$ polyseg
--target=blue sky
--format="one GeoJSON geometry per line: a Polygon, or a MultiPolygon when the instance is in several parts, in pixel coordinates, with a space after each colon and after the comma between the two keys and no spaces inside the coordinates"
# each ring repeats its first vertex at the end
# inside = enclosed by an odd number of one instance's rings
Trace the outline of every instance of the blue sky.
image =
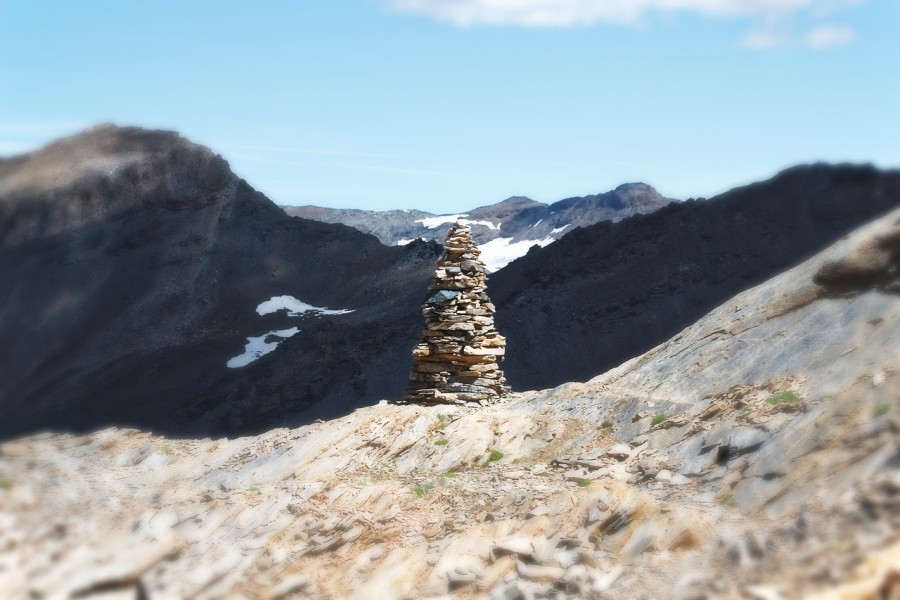
{"type": "Polygon", "coordinates": [[[176,130],[222,154],[238,174],[278,203],[378,209],[413,208],[448,214],[522,194],[545,202],[605,191],[623,182],[646,181],[671,197],[707,196],[768,176],[788,166],[817,160],[871,162],[883,167],[900,167],[900,3],[895,0],[433,0],[153,1],[0,0],[0,155],[22,152],[100,121],[176,130]]]}

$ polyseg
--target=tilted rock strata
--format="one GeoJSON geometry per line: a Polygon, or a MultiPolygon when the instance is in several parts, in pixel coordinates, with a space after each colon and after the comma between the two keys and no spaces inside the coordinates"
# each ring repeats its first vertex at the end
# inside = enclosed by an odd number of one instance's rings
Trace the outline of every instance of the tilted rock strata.
{"type": "Polygon", "coordinates": [[[499,366],[505,354],[505,338],[498,333],[494,326],[494,306],[487,295],[485,268],[468,226],[457,223],[450,230],[423,308],[426,326],[421,335],[421,341],[413,350],[414,364],[405,398],[405,402],[426,403],[472,403],[487,404],[495,401],[509,391],[502,371],[499,366]]]}

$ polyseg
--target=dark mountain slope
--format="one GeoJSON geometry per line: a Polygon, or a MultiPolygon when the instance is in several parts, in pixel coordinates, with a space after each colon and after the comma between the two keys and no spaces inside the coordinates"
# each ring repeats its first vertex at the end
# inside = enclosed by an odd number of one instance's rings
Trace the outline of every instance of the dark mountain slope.
{"type": "Polygon", "coordinates": [[[235,176],[222,158],[171,133],[105,126],[60,142],[27,157],[0,162],[0,224],[4,248],[0,257],[0,330],[4,356],[0,364],[0,435],[7,436],[42,428],[91,429],[108,424],[131,425],[163,431],[237,434],[341,412],[403,391],[419,326],[419,300],[432,272],[437,246],[420,243],[400,248],[386,248],[375,238],[347,227],[292,218],[235,176]],[[294,327],[301,331],[271,353],[242,368],[226,368],[226,361],[242,353],[247,338],[294,327]],[[255,307],[273,296],[289,295],[317,307],[354,310],[350,314],[288,317],[284,311],[260,317],[255,307]]]}
{"type": "Polygon", "coordinates": [[[585,380],[663,342],[735,294],[761,282],[809,257],[856,227],[900,204],[900,171],[882,172],[868,166],[815,165],[790,169],[765,182],[739,188],[707,201],[676,202],[648,215],[639,215],[618,223],[603,222],[574,231],[545,248],[535,248],[491,277],[489,292],[497,308],[497,327],[508,337],[506,375],[515,389],[542,388],[573,380],[585,380]]]}

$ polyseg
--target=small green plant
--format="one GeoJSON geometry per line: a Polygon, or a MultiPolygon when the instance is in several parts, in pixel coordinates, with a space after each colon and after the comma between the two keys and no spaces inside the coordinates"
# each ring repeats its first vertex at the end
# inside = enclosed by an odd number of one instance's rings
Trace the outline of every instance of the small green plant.
{"type": "Polygon", "coordinates": [[[726,507],[731,508],[736,507],[736,502],[732,494],[726,494],[720,498],[720,504],[726,507]]]}
{"type": "Polygon", "coordinates": [[[504,456],[502,453],[496,450],[491,450],[491,451],[487,459],[485,464],[488,464],[494,462],[500,461],[504,456]]]}
{"type": "Polygon", "coordinates": [[[660,412],[653,416],[651,422],[651,426],[656,426],[668,420],[670,416],[664,412],[660,412]]]}
{"type": "Polygon", "coordinates": [[[751,408],[749,404],[744,404],[740,410],[738,414],[738,419],[748,419],[751,413],[751,408]]]}
{"type": "Polygon", "coordinates": [[[448,471],[442,474],[443,477],[448,479],[452,479],[457,477],[457,473],[453,471],[448,471]]]}
{"type": "Polygon", "coordinates": [[[165,455],[170,455],[173,453],[174,449],[171,443],[170,442],[166,442],[162,444],[161,449],[162,453],[167,454],[165,455]]]}
{"type": "Polygon", "coordinates": [[[258,484],[251,484],[247,489],[248,493],[258,494],[261,492],[260,487],[258,484]]]}
{"type": "Polygon", "coordinates": [[[606,430],[612,429],[614,425],[612,421],[610,420],[605,420],[601,425],[603,429],[608,429],[606,430]]]}
{"type": "Polygon", "coordinates": [[[449,440],[446,438],[442,438],[435,441],[434,440],[434,445],[440,446],[444,446],[448,444],[449,440]]]}
{"type": "Polygon", "coordinates": [[[14,485],[13,481],[5,479],[1,479],[3,480],[0,480],[0,490],[7,491],[11,491],[14,486],[14,485]]]}
{"type": "Polygon", "coordinates": [[[413,494],[415,494],[417,498],[421,498],[428,494],[434,487],[434,483],[428,482],[413,487],[411,490],[413,494]]]}
{"type": "Polygon", "coordinates": [[[443,431],[449,423],[449,417],[445,414],[441,413],[437,415],[437,423],[434,428],[438,431],[443,431]]]}
{"type": "Polygon", "coordinates": [[[883,416],[888,413],[891,409],[891,405],[888,403],[882,403],[877,406],[874,412],[874,417],[879,417],[883,416]]]}
{"type": "Polygon", "coordinates": [[[799,399],[798,394],[792,390],[784,390],[774,394],[765,401],[769,404],[775,406],[796,404],[799,399]]]}
{"type": "Polygon", "coordinates": [[[592,482],[592,480],[588,478],[582,478],[577,481],[578,486],[584,488],[584,487],[588,487],[592,482]]]}

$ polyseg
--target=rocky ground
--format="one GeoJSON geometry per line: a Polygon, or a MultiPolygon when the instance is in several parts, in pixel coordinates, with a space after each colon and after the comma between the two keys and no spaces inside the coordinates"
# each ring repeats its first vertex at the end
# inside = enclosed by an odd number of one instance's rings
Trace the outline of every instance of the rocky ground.
{"type": "Polygon", "coordinates": [[[134,430],[107,429],[86,435],[39,434],[0,444],[0,596],[7,598],[422,598],[894,598],[900,591],[900,357],[897,352],[900,335],[900,212],[892,213],[789,272],[736,297],[665,344],[589,382],[520,394],[486,408],[381,405],[360,409],[341,419],[235,439],[173,439],[134,430]]]}

